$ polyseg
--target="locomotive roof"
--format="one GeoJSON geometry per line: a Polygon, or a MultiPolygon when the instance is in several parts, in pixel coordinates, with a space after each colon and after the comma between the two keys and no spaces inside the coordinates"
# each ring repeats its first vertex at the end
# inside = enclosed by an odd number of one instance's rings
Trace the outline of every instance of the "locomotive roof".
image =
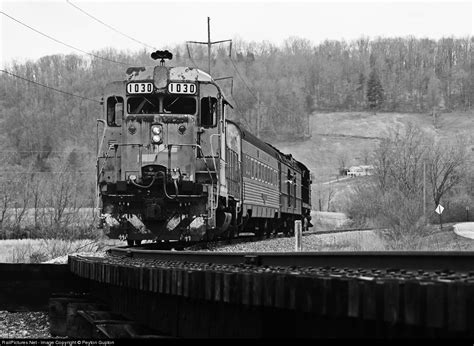
{"type": "MultiPolygon", "coordinates": [[[[168,67],[169,73],[169,79],[172,80],[187,81],[192,82],[196,81],[201,82],[214,82],[213,78],[207,73],[199,69],[191,67],[168,67]]],[[[129,67],[126,71],[128,81],[141,80],[148,80],[153,79],[153,75],[155,66],[146,66],[144,67],[129,67]]]]}
{"type": "Polygon", "coordinates": [[[242,134],[242,138],[246,140],[247,142],[251,143],[260,149],[274,157],[279,157],[277,150],[268,144],[259,139],[254,135],[248,131],[244,129],[242,125],[239,122],[235,122],[227,119],[226,121],[231,123],[238,127],[240,130],[242,134]]]}
{"type": "Polygon", "coordinates": [[[281,161],[290,166],[294,168],[300,168],[298,165],[299,161],[295,160],[291,154],[285,154],[283,153],[275,147],[270,144],[266,143],[274,149],[279,153],[279,157],[281,161]]]}
{"type": "Polygon", "coordinates": [[[300,161],[296,161],[297,163],[300,167],[302,171],[308,171],[308,172],[310,171],[308,167],[301,162],[300,161]]]}
{"type": "MultiPolygon", "coordinates": [[[[169,72],[169,80],[175,81],[186,82],[205,82],[212,83],[217,86],[221,93],[224,99],[224,102],[232,108],[234,107],[227,99],[223,92],[215,82],[215,80],[207,73],[197,68],[189,67],[177,66],[179,67],[166,66],[169,72]]],[[[127,81],[150,80],[154,79],[154,70],[156,66],[146,66],[142,67],[131,67],[127,68],[126,73],[127,77],[127,81]]]]}

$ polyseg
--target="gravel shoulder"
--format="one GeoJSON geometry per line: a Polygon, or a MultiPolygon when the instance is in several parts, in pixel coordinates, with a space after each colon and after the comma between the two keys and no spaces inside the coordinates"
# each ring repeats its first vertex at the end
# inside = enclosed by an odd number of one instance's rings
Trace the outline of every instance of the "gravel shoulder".
{"type": "Polygon", "coordinates": [[[49,331],[49,323],[48,314],[45,312],[16,312],[0,311],[0,339],[36,339],[53,338],[49,331]]]}
{"type": "MultiPolygon", "coordinates": [[[[385,249],[383,240],[377,231],[353,231],[353,232],[317,234],[306,235],[302,237],[302,251],[306,251],[310,252],[317,251],[380,251],[385,249]]],[[[286,238],[276,238],[268,239],[256,242],[250,242],[226,246],[213,249],[212,251],[227,252],[291,252],[295,251],[295,240],[293,236],[286,238]]]]}

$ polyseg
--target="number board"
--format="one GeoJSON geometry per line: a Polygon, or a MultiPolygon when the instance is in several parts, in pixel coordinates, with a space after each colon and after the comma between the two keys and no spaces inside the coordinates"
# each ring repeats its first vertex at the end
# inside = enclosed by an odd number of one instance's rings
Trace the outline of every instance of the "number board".
{"type": "Polygon", "coordinates": [[[133,82],[135,83],[128,83],[127,86],[127,93],[130,94],[135,94],[152,93],[154,88],[153,83],[149,82],[145,82],[137,83],[133,82]]]}
{"type": "Polygon", "coordinates": [[[196,85],[192,83],[178,83],[174,82],[176,83],[169,83],[168,87],[168,91],[169,93],[182,94],[190,94],[192,95],[196,93],[196,85]]]}

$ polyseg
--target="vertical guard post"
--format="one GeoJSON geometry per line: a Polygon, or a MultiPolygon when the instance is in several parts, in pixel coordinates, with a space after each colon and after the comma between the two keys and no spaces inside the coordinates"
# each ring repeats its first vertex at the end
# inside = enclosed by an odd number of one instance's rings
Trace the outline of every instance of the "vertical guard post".
{"type": "Polygon", "coordinates": [[[296,220],[295,223],[295,251],[297,252],[302,250],[302,221],[300,220],[296,220]]]}

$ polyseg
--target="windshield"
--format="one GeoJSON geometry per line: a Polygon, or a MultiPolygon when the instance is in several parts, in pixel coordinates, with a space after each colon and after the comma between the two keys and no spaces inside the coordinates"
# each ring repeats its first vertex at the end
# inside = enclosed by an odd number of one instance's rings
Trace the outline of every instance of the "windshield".
{"type": "Polygon", "coordinates": [[[160,113],[181,114],[195,114],[197,109],[196,104],[196,100],[194,97],[186,96],[162,95],[149,95],[145,96],[139,96],[129,97],[127,103],[127,112],[130,114],[156,114],[160,113]]]}

